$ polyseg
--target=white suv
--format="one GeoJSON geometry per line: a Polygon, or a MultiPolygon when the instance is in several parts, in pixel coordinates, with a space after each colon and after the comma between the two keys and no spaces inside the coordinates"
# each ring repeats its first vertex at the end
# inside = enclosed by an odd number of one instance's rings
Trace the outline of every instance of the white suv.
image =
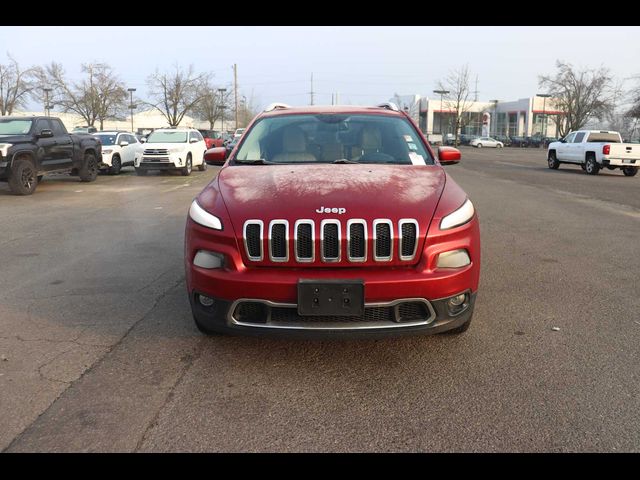
{"type": "Polygon", "coordinates": [[[133,133],[129,132],[115,131],[102,131],[92,134],[100,139],[102,146],[102,162],[99,166],[101,170],[105,170],[110,174],[115,175],[119,174],[122,167],[129,166],[134,166],[135,156],[142,152],[142,145],[133,133]]]}
{"type": "Polygon", "coordinates": [[[154,130],[147,138],[142,153],[136,155],[134,167],[138,175],[145,175],[150,170],[178,170],[185,176],[190,175],[193,167],[197,166],[200,171],[206,170],[207,166],[204,160],[204,154],[206,150],[205,140],[197,130],[189,128],[166,128],[154,130]]]}

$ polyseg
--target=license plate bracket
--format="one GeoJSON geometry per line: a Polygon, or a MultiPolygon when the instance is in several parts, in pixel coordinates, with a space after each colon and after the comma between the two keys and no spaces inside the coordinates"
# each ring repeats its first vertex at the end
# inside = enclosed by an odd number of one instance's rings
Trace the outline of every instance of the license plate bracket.
{"type": "Polygon", "coordinates": [[[360,279],[344,280],[325,280],[299,279],[298,284],[298,314],[302,316],[362,316],[364,312],[364,281],[360,279]]]}

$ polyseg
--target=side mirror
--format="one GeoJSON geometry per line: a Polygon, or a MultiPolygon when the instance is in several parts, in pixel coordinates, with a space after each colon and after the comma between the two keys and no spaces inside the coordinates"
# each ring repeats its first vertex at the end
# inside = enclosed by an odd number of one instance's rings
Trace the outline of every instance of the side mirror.
{"type": "Polygon", "coordinates": [[[438,150],[438,159],[442,165],[448,165],[455,164],[459,163],[461,158],[461,154],[459,150],[455,148],[451,147],[440,147],[438,150]]]}
{"type": "Polygon", "coordinates": [[[566,143],[566,140],[563,138],[558,141],[561,143],[566,143]]]}
{"type": "Polygon", "coordinates": [[[42,129],[37,136],[39,137],[37,138],[49,138],[54,136],[52,130],[48,129],[42,129]]]}
{"type": "Polygon", "coordinates": [[[225,163],[226,157],[226,150],[223,146],[209,149],[205,152],[204,159],[207,164],[216,165],[221,165],[225,163]]]}
{"type": "Polygon", "coordinates": [[[118,144],[122,147],[125,147],[129,145],[129,142],[125,141],[122,141],[118,144]]]}
{"type": "Polygon", "coordinates": [[[144,143],[148,140],[147,139],[143,137],[143,138],[140,139],[140,143],[144,143]]]}

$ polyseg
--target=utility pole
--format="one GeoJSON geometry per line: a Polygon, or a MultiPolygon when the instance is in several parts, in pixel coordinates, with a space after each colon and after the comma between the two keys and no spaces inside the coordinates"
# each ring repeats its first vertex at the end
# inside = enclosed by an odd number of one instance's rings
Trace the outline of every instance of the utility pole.
{"type": "Polygon", "coordinates": [[[311,73],[311,89],[309,93],[310,93],[310,105],[314,105],[314,99],[313,82],[313,73],[311,73]]]}
{"type": "Polygon", "coordinates": [[[49,95],[49,91],[50,92],[53,90],[50,88],[43,88],[43,90],[45,93],[45,113],[48,118],[50,115],[49,95]]]}
{"type": "Polygon", "coordinates": [[[235,106],[235,127],[237,130],[238,126],[238,96],[237,75],[237,64],[233,64],[234,76],[234,84],[235,106]]]}
{"type": "Polygon", "coordinates": [[[221,112],[222,122],[222,127],[221,129],[224,133],[224,112],[225,106],[224,101],[224,95],[226,91],[226,88],[218,88],[218,91],[220,94],[221,99],[219,109],[220,107],[221,112]]]}
{"type": "Polygon", "coordinates": [[[130,103],[129,107],[131,111],[131,132],[134,133],[134,121],[133,117],[134,113],[134,109],[137,108],[137,105],[133,104],[133,92],[136,91],[136,88],[127,88],[130,93],[130,103]]]}
{"type": "Polygon", "coordinates": [[[478,100],[478,77],[476,74],[475,86],[474,97],[474,101],[477,102],[478,100]]]}

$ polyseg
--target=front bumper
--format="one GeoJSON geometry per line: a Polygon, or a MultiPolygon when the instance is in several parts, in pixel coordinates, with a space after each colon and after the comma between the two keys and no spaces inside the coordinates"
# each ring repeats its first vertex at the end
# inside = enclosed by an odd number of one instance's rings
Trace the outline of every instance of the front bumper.
{"type": "MultiPolygon", "coordinates": [[[[424,319],[404,322],[381,321],[376,324],[357,318],[346,321],[326,323],[325,319],[318,320],[313,317],[302,318],[289,324],[273,320],[272,310],[283,308],[264,300],[266,307],[263,322],[248,322],[238,318],[237,312],[241,301],[232,302],[220,299],[213,299],[213,305],[206,307],[199,302],[197,291],[189,294],[194,320],[206,331],[228,334],[280,337],[309,338],[360,338],[442,333],[461,326],[471,320],[475,304],[476,293],[471,293],[466,307],[461,313],[451,314],[446,299],[429,301],[423,300],[429,306],[424,319]]],[[[290,317],[295,317],[295,305],[288,305],[291,311],[290,317]]],[[[407,303],[414,302],[418,299],[407,299],[407,303]]],[[[399,298],[395,303],[405,301],[399,298]]]]}
{"type": "Polygon", "coordinates": [[[186,156],[181,153],[171,153],[165,156],[156,156],[144,155],[135,159],[135,167],[138,168],[148,170],[172,170],[184,168],[186,164],[186,156]]]}

